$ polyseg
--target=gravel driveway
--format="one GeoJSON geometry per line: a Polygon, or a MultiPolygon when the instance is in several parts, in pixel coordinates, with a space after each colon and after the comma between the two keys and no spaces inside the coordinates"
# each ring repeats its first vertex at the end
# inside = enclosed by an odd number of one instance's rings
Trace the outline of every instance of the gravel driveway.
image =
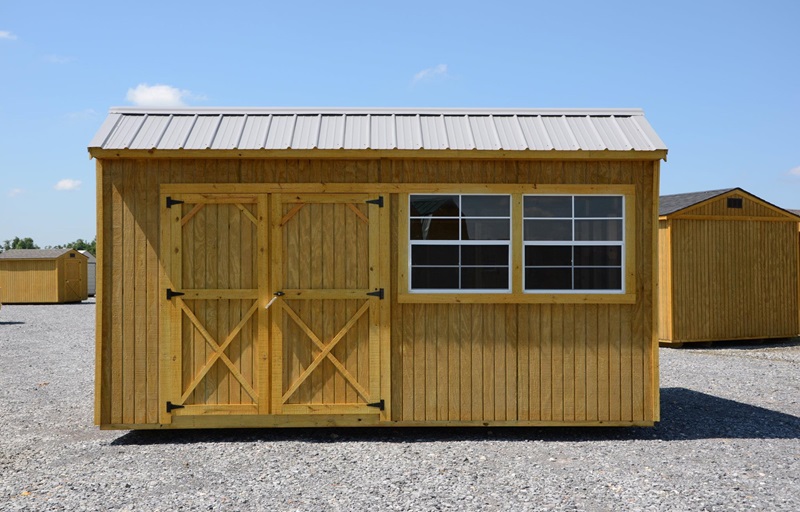
{"type": "Polygon", "coordinates": [[[768,344],[731,344],[691,349],[661,349],[662,421],[654,428],[603,428],[244,430],[157,432],[101,431],[92,424],[95,303],[91,301],[73,305],[35,306],[4,305],[0,315],[0,510],[511,510],[800,510],[800,339],[768,344]]]}

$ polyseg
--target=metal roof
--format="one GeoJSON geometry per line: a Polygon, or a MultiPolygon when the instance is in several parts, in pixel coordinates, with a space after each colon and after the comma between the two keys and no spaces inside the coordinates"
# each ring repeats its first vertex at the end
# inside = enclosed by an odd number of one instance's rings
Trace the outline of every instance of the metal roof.
{"type": "Polygon", "coordinates": [[[13,249],[0,253],[0,259],[16,260],[19,259],[55,259],[73,250],[71,249],[13,249]]]}
{"type": "Polygon", "coordinates": [[[412,150],[551,151],[667,151],[666,147],[639,109],[602,109],[586,110],[526,109],[290,108],[197,108],[169,109],[113,108],[90,144],[88,149],[117,150],[412,150]]]}

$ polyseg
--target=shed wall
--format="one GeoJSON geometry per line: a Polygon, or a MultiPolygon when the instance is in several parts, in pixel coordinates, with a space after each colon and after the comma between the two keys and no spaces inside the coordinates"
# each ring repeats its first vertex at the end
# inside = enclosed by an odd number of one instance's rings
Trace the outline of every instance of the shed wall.
{"type": "Polygon", "coordinates": [[[778,222],[743,220],[726,220],[676,219],[672,222],[672,293],[673,299],[672,322],[672,341],[697,341],[784,337],[796,336],[800,330],[798,323],[798,255],[796,223],[790,222],[778,222]]]}
{"type": "MultiPolygon", "coordinates": [[[[102,292],[98,316],[99,358],[97,423],[108,425],[154,424],[158,422],[159,292],[159,186],[164,183],[441,183],[632,184],[636,186],[636,304],[398,304],[395,270],[391,274],[391,420],[401,422],[600,422],[651,422],[657,418],[657,355],[652,344],[655,336],[654,271],[654,227],[658,163],[635,161],[608,162],[399,160],[141,160],[106,160],[98,163],[100,244],[98,283],[102,292]]],[[[397,267],[397,194],[391,196],[391,268],[397,267]]]]}
{"type": "Polygon", "coordinates": [[[63,284],[59,284],[59,280],[57,260],[10,260],[0,261],[0,303],[55,303],[60,302],[60,292],[63,288],[63,284]]]}

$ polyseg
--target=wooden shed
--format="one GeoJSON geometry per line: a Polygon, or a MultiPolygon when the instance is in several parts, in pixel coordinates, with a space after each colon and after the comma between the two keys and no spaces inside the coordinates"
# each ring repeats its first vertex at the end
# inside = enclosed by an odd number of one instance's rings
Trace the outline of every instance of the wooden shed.
{"type": "Polygon", "coordinates": [[[661,196],[659,211],[659,257],[660,261],[659,338],[664,345],[696,342],[794,337],[800,333],[800,247],[798,243],[798,215],[775,206],[739,188],[661,196]]]}
{"type": "Polygon", "coordinates": [[[668,151],[639,110],[327,109],[159,109],[114,108],[88,148],[97,165],[98,227],[96,423],[105,428],[272,427],[292,426],[651,425],[659,419],[656,262],[659,168],[668,151]]]}
{"type": "Polygon", "coordinates": [[[0,303],[63,303],[78,302],[87,299],[87,258],[75,250],[69,249],[15,249],[0,253],[0,303]]]}

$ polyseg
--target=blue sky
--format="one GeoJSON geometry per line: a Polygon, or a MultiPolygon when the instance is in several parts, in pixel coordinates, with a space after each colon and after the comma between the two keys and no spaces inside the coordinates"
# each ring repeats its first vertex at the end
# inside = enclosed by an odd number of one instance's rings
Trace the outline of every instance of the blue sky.
{"type": "Polygon", "coordinates": [[[800,208],[800,1],[641,1],[417,2],[288,2],[150,1],[128,2],[0,0],[0,240],[30,236],[41,247],[95,237],[95,175],[86,148],[110,107],[139,105],[234,106],[353,106],[408,107],[641,108],[669,148],[669,161],[662,166],[662,195],[739,186],[781,207],[800,208]]]}

